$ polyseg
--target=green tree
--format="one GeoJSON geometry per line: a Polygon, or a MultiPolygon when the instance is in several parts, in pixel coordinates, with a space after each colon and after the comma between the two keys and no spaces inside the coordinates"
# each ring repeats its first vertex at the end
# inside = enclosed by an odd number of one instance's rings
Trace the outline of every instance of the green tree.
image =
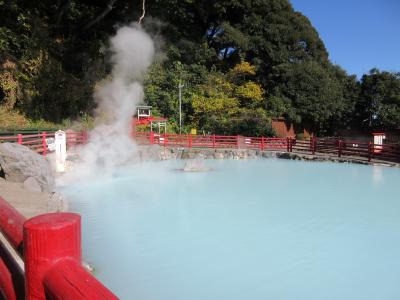
{"type": "Polygon", "coordinates": [[[400,73],[382,72],[376,69],[372,69],[369,73],[363,76],[361,80],[361,94],[357,106],[357,110],[359,113],[359,120],[362,127],[368,130],[383,130],[398,129],[400,125],[400,73]]]}
{"type": "Polygon", "coordinates": [[[310,61],[301,63],[291,64],[284,64],[277,68],[276,87],[270,100],[268,107],[273,111],[282,113],[289,120],[303,125],[314,133],[321,134],[329,133],[332,129],[329,125],[342,119],[348,107],[344,97],[342,86],[335,76],[331,73],[319,63],[310,61]]]}

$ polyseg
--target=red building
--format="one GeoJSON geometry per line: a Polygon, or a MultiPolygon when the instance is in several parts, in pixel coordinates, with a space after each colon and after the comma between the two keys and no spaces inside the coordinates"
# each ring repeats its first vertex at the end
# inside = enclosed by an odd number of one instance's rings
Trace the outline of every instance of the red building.
{"type": "Polygon", "coordinates": [[[310,138],[312,134],[303,127],[294,124],[286,120],[286,119],[282,117],[280,118],[273,118],[272,121],[272,127],[276,133],[278,137],[297,137],[301,136],[305,138],[310,138]]]}

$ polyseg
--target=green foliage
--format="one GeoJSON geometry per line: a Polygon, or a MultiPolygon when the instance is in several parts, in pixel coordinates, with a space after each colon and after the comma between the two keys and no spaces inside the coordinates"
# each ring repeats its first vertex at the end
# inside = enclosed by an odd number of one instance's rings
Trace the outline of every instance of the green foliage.
{"type": "Polygon", "coordinates": [[[371,130],[383,130],[398,129],[400,126],[400,73],[382,72],[376,69],[372,69],[369,74],[363,76],[361,80],[361,96],[357,105],[358,110],[360,113],[360,120],[363,126],[371,130]]]}
{"type": "Polygon", "coordinates": [[[273,112],[282,113],[288,119],[296,123],[302,124],[312,131],[321,134],[328,133],[332,130],[331,125],[343,119],[345,113],[349,107],[345,101],[343,88],[340,82],[330,70],[319,63],[313,61],[294,64],[283,64],[276,68],[277,77],[276,78],[276,87],[270,100],[269,106],[273,112]]]}
{"type": "MultiPolygon", "coordinates": [[[[163,53],[153,65],[145,79],[145,102],[153,106],[157,115],[168,117],[171,131],[178,131],[179,118],[178,85],[183,82],[182,96],[183,124],[186,133],[192,126],[203,132],[257,135],[271,135],[270,117],[284,117],[319,134],[333,134],[342,127],[363,128],[367,130],[398,128],[400,123],[399,74],[373,70],[358,82],[355,76],[348,76],[341,68],[330,63],[327,52],[316,30],[305,16],[295,11],[288,0],[231,0],[209,1],[185,0],[156,0],[146,2],[146,15],[143,25],[155,38],[163,53]]],[[[95,106],[92,93],[96,84],[110,73],[107,48],[108,37],[115,32],[116,26],[136,21],[141,14],[141,0],[95,1],[86,0],[0,1],[0,109],[14,114],[14,123],[25,127],[31,122],[50,122],[72,126],[93,126],[91,114],[95,106]]]]}

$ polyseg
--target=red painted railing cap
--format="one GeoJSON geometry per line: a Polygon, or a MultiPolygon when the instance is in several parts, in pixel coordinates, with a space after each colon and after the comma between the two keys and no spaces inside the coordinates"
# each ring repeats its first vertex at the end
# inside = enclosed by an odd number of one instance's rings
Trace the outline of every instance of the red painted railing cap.
{"type": "Polygon", "coordinates": [[[29,228],[34,228],[38,229],[42,227],[43,228],[47,228],[51,227],[51,228],[55,229],[63,227],[72,223],[80,222],[81,217],[79,214],[67,212],[59,212],[57,213],[50,213],[37,216],[30,219],[24,223],[24,227],[29,228]]]}

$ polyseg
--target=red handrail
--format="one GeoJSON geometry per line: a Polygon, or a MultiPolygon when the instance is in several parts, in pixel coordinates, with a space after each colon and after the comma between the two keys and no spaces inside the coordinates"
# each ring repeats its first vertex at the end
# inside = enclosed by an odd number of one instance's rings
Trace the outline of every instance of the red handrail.
{"type": "MultiPolygon", "coordinates": [[[[400,145],[394,144],[375,145],[364,141],[352,140],[342,140],[338,138],[319,138],[313,137],[308,140],[297,140],[291,137],[285,138],[275,138],[236,136],[214,135],[171,134],[159,134],[152,132],[133,132],[132,136],[135,140],[137,144],[146,145],[156,144],[166,147],[199,148],[210,148],[215,149],[220,148],[243,149],[296,152],[304,152],[313,154],[317,153],[341,156],[350,156],[367,157],[369,161],[374,158],[386,161],[400,161],[400,145]]],[[[54,133],[43,133],[38,135],[24,135],[0,137],[0,141],[14,141],[28,146],[37,152],[45,155],[48,151],[46,141],[46,137],[54,137],[54,133]]],[[[88,136],[86,132],[67,132],[67,147],[72,147],[76,145],[83,144],[88,141],[88,136]]]]}
{"type": "MultiPolygon", "coordinates": [[[[45,132],[38,134],[26,134],[28,135],[19,134],[16,136],[10,136],[0,137],[0,142],[16,142],[19,144],[27,146],[33,150],[45,156],[49,151],[47,143],[47,138],[54,138],[55,134],[54,132],[49,133],[45,132]]],[[[83,144],[87,142],[87,132],[75,132],[67,131],[66,133],[67,147],[71,147],[76,145],[83,144]]]]}
{"type": "MultiPolygon", "coordinates": [[[[0,196],[0,230],[14,248],[22,252],[22,244],[24,247],[23,252],[25,268],[25,293],[25,299],[50,299],[60,300],[70,299],[82,300],[87,299],[100,300],[119,299],[100,282],[82,267],[81,256],[81,219],[78,214],[70,213],[53,213],[41,215],[27,220],[14,208],[0,196]]],[[[21,282],[15,282],[14,278],[20,277],[20,272],[5,263],[4,258],[0,256],[0,293],[8,300],[13,300],[21,298],[21,282]]],[[[7,259],[16,262],[16,258],[7,255],[7,259]]],[[[0,241],[1,247],[7,246],[0,241]]]]}
{"type": "Polygon", "coordinates": [[[24,216],[21,214],[2,197],[0,195],[0,230],[6,237],[15,249],[21,249],[23,238],[23,225],[26,220],[24,216]]]}

